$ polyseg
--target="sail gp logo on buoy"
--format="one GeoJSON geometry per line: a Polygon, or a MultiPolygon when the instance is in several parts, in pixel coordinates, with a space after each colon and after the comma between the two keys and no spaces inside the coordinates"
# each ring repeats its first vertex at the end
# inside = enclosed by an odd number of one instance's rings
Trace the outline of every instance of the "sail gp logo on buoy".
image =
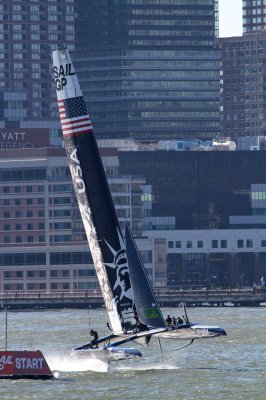
{"type": "Polygon", "coordinates": [[[13,365],[13,359],[12,355],[8,355],[8,356],[3,355],[0,360],[0,371],[4,369],[5,367],[5,365],[13,365]]]}

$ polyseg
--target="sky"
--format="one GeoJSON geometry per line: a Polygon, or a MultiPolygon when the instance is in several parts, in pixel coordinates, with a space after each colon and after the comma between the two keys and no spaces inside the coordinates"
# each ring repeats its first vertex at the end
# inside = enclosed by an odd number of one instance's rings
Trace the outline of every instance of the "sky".
{"type": "Polygon", "coordinates": [[[219,36],[222,37],[234,36],[238,36],[242,35],[242,0],[219,0],[219,36]]]}

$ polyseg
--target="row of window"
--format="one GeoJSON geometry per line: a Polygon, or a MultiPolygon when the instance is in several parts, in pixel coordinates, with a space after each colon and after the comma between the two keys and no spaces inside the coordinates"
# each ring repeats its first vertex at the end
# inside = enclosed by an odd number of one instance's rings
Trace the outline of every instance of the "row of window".
{"type": "Polygon", "coordinates": [[[9,211],[3,211],[2,216],[2,218],[6,219],[17,218],[29,218],[40,217],[44,217],[45,215],[45,211],[43,210],[36,210],[34,213],[33,210],[28,210],[24,212],[19,211],[17,210],[12,213],[9,211]]]}
{"type": "MultiPolygon", "coordinates": [[[[70,290],[70,283],[64,282],[60,283],[54,282],[50,283],[49,285],[43,282],[41,283],[28,283],[24,285],[23,283],[11,284],[4,284],[3,286],[3,290],[6,291],[21,291],[28,290],[26,291],[32,290],[36,291],[43,290],[70,290]]],[[[79,283],[74,283],[74,290],[78,290],[97,289],[100,285],[96,282],[77,282],[79,283]]]]}
{"type": "Polygon", "coordinates": [[[48,285],[45,283],[37,283],[39,284],[33,283],[29,283],[25,285],[23,283],[19,283],[14,285],[10,284],[4,284],[3,286],[3,290],[5,291],[9,291],[13,290],[18,291],[24,291],[26,285],[26,290],[46,290],[50,287],[50,290],[59,290],[57,289],[69,290],[70,288],[70,283],[65,283],[65,282],[61,284],[55,283],[50,283],[50,285],[48,285]]]}
{"type": "MultiPolygon", "coordinates": [[[[25,276],[28,278],[43,278],[47,277],[46,270],[34,271],[35,270],[30,270],[28,271],[4,271],[3,274],[3,278],[5,279],[24,278],[25,276]]],[[[70,271],[68,270],[50,270],[50,277],[69,277],[70,275],[70,271]]],[[[88,275],[83,275],[86,276],[90,276],[88,275]]],[[[86,271],[88,270],[83,270],[86,271]]]]}
{"type": "MultiPolygon", "coordinates": [[[[16,253],[10,254],[6,253],[2,253],[0,256],[0,266],[5,266],[28,265],[46,265],[46,253],[16,253]]],[[[75,264],[92,264],[92,258],[90,252],[51,252],[50,255],[50,265],[57,265],[66,264],[70,265],[75,264]]]]}
{"type": "MultiPolygon", "coordinates": [[[[26,186],[3,186],[2,189],[2,193],[6,194],[15,193],[31,193],[33,192],[44,193],[45,188],[44,185],[38,185],[34,186],[28,185],[26,186]]],[[[7,176],[7,174],[11,175],[12,174],[11,171],[7,172],[8,171],[3,171],[3,175],[1,176],[7,176]]]]}
{"type": "Polygon", "coordinates": [[[14,227],[12,228],[13,227],[9,224],[4,224],[3,229],[4,227],[4,231],[17,230],[15,231],[27,230],[27,231],[35,229],[42,230],[46,229],[45,228],[45,224],[43,223],[39,223],[38,226],[34,226],[34,224],[30,223],[24,224],[16,223],[14,227]]]}
{"type": "Polygon", "coordinates": [[[2,200],[2,205],[5,206],[16,205],[14,206],[29,205],[35,205],[33,204],[40,205],[44,205],[45,203],[45,198],[35,198],[37,199],[30,198],[24,199],[18,198],[11,200],[6,198],[2,200]]]}
{"type": "MultiPolygon", "coordinates": [[[[188,240],[183,243],[183,247],[187,248],[188,249],[195,247],[199,249],[204,247],[204,241],[202,240],[198,240],[193,243],[193,241],[192,240],[188,240]]],[[[220,240],[213,239],[212,241],[211,239],[211,245],[212,249],[219,249],[217,248],[225,249],[228,247],[227,240],[224,239],[220,240]]],[[[253,248],[253,239],[237,239],[237,248],[253,248]]],[[[168,241],[168,248],[171,249],[175,248],[180,249],[182,248],[182,242],[180,241],[168,241]]],[[[261,247],[266,247],[266,239],[264,240],[265,239],[261,240],[261,247]]]]}
{"type": "Polygon", "coordinates": [[[25,238],[24,238],[21,236],[14,236],[16,237],[11,239],[11,237],[9,236],[4,236],[4,241],[3,239],[4,244],[9,244],[18,243],[16,244],[23,243],[44,243],[45,241],[45,235],[40,235],[37,237],[31,236],[33,235],[29,235],[25,238]]]}

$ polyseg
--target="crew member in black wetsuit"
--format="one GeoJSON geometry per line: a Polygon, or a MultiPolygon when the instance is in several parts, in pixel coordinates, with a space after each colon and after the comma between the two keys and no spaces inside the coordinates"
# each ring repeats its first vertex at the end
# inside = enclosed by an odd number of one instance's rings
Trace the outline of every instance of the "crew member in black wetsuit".
{"type": "Polygon", "coordinates": [[[93,346],[97,347],[97,343],[96,342],[98,339],[98,335],[97,331],[96,331],[92,329],[90,331],[90,335],[93,336],[93,340],[91,342],[92,348],[93,346]]]}

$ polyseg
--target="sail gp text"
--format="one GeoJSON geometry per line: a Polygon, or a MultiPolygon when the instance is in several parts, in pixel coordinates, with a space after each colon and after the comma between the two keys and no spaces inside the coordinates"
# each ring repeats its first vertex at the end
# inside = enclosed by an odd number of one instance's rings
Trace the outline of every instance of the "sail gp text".
{"type": "Polygon", "coordinates": [[[56,66],[54,66],[54,73],[56,88],[57,91],[60,91],[64,89],[64,85],[65,87],[67,84],[67,76],[75,75],[75,73],[72,69],[72,64],[67,64],[63,65],[60,65],[59,68],[56,66]]]}
{"type": "Polygon", "coordinates": [[[44,358],[40,357],[33,358],[25,357],[14,357],[11,355],[6,355],[8,356],[3,355],[0,359],[0,371],[4,369],[6,365],[15,365],[16,369],[21,369],[26,370],[24,369],[34,370],[38,370],[43,368],[44,358]]]}

